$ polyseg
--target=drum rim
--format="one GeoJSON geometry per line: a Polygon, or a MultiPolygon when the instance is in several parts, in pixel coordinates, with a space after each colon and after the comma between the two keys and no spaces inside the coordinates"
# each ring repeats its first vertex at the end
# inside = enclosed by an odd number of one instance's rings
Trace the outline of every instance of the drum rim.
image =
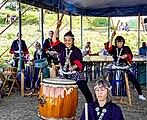
{"type": "Polygon", "coordinates": [[[75,85],[76,84],[76,81],[74,81],[69,79],[60,79],[60,81],[57,81],[57,80],[59,80],[59,78],[46,78],[42,80],[42,83],[47,83],[47,84],[59,84],[59,85],[75,85]],[[62,80],[64,80],[63,82],[62,80]],[[51,80],[49,81],[49,80],[51,80]],[[56,81],[55,80],[56,80],[56,81]]]}

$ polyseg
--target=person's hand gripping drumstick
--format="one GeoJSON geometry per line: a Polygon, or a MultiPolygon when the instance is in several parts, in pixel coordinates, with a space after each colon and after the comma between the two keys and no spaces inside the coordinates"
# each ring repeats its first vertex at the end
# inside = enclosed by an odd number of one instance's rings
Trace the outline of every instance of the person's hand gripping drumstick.
{"type": "Polygon", "coordinates": [[[118,28],[118,27],[120,20],[119,20],[116,27],[115,28],[113,23],[113,30],[114,30],[111,36],[111,38],[109,44],[109,49],[112,45],[112,43],[114,36],[115,38],[116,32],[116,31],[118,28]]]}
{"type": "Polygon", "coordinates": [[[75,70],[78,66],[76,64],[72,65],[71,66],[70,60],[70,56],[68,59],[69,69],[71,72],[75,70]]]}
{"type": "Polygon", "coordinates": [[[125,59],[129,56],[126,54],[125,54],[121,56],[117,56],[120,58],[125,59]]]}
{"type": "Polygon", "coordinates": [[[112,45],[113,39],[115,37],[116,33],[116,31],[114,30],[111,36],[111,38],[109,42],[109,49],[112,45]]]}

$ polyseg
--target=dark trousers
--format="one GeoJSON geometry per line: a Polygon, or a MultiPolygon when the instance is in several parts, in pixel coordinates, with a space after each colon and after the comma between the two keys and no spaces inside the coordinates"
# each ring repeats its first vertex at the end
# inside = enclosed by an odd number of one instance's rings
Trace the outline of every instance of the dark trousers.
{"type": "Polygon", "coordinates": [[[142,92],[141,87],[136,78],[132,73],[128,73],[128,79],[135,87],[139,95],[142,95],[142,92]]]}
{"type": "Polygon", "coordinates": [[[93,102],[93,98],[91,93],[89,89],[85,80],[82,80],[77,82],[78,87],[81,91],[83,95],[84,95],[87,102],[88,103],[89,103],[93,102]]]}
{"type": "MultiPolygon", "coordinates": [[[[18,63],[19,59],[14,59],[15,63],[16,64],[12,67],[18,67],[18,63]]],[[[24,60],[22,60],[22,69],[25,69],[24,60]]]]}

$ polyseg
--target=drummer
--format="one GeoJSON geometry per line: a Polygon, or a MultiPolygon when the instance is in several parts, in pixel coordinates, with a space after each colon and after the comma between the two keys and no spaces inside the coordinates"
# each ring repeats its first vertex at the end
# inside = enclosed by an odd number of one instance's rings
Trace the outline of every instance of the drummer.
{"type": "Polygon", "coordinates": [[[64,43],[63,43],[59,40],[56,39],[59,32],[59,29],[61,25],[62,19],[62,18],[64,14],[62,14],[61,18],[59,20],[54,34],[52,40],[53,44],[49,44],[61,55],[59,56],[61,68],[60,71],[60,78],[63,79],[68,79],[75,80],[79,88],[85,97],[88,103],[93,102],[93,98],[91,93],[82,74],[81,72],[82,68],[82,54],[80,50],[80,49],[75,46],[74,45],[74,36],[71,31],[67,32],[64,36],[64,43]]]}
{"type": "MultiPolygon", "coordinates": [[[[114,63],[117,65],[128,65],[132,63],[133,54],[132,53],[131,48],[130,50],[129,46],[124,46],[125,42],[124,38],[121,36],[117,36],[115,40],[115,45],[112,45],[113,38],[114,38],[116,34],[115,30],[112,34],[111,39],[106,45],[105,47],[107,51],[108,51],[110,55],[113,55],[114,63]]],[[[129,71],[127,72],[128,76],[128,80],[134,85],[135,85],[135,87],[139,95],[139,99],[143,100],[147,100],[146,99],[142,94],[142,92],[141,87],[136,78],[131,71],[129,71]]]]}
{"type": "Polygon", "coordinates": [[[59,63],[58,59],[58,55],[56,51],[55,53],[55,50],[51,47],[53,46],[50,46],[51,41],[52,43],[52,39],[54,32],[53,31],[49,31],[49,38],[45,40],[44,45],[43,43],[43,48],[46,52],[47,56],[47,58],[49,65],[53,62],[54,64],[58,64],[59,63]]]}

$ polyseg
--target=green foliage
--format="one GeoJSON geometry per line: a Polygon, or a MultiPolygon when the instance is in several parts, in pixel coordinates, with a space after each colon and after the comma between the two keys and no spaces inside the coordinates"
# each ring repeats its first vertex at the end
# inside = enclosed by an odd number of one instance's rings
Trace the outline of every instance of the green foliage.
{"type": "Polygon", "coordinates": [[[130,20],[128,23],[130,27],[130,28],[134,28],[137,29],[137,23],[138,25],[137,20],[138,19],[132,19],[134,20],[130,20]]]}
{"type": "Polygon", "coordinates": [[[5,35],[6,39],[13,39],[16,35],[12,33],[8,33],[6,37],[5,35]]]}
{"type": "Polygon", "coordinates": [[[22,17],[22,23],[26,25],[27,24],[31,24],[29,25],[35,24],[39,24],[39,17],[33,14],[27,13],[28,14],[24,14],[22,17]]]}
{"type": "Polygon", "coordinates": [[[0,16],[0,25],[3,25],[5,22],[5,20],[4,16],[0,16]]]}
{"type": "Polygon", "coordinates": [[[97,27],[104,27],[108,26],[108,20],[105,18],[96,18],[91,22],[97,27]]]}
{"type": "Polygon", "coordinates": [[[16,10],[16,5],[15,7],[12,3],[11,5],[6,7],[6,9],[14,11],[16,10]]]}

